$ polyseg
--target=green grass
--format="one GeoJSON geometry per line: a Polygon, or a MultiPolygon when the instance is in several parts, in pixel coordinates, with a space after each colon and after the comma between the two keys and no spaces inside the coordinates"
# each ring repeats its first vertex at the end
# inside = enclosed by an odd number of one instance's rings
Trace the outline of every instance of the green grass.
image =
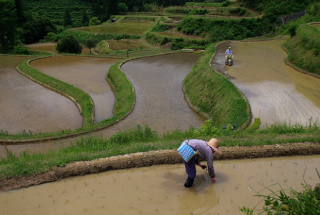
{"type": "Polygon", "coordinates": [[[295,36],[288,39],[284,45],[288,51],[288,58],[289,62],[293,64],[299,68],[316,75],[320,76],[320,68],[319,64],[320,60],[320,31],[312,26],[310,26],[307,24],[302,24],[297,28],[295,36]]]}
{"type": "Polygon", "coordinates": [[[220,139],[221,146],[231,147],[229,146],[257,146],[279,144],[283,143],[304,142],[309,142],[320,143],[320,127],[316,123],[308,127],[280,125],[265,128],[249,133],[245,131],[224,129],[217,128],[212,130],[212,133],[204,135],[204,133],[196,129],[191,128],[186,131],[175,131],[161,135],[157,134],[157,132],[152,130],[147,126],[144,127],[138,126],[134,129],[119,132],[107,140],[99,137],[93,136],[83,138],[74,143],[70,146],[56,151],[53,150],[47,153],[38,153],[30,154],[26,152],[22,152],[18,157],[9,152],[8,157],[0,160],[0,178],[9,178],[37,174],[49,171],[52,167],[59,166],[64,166],[69,163],[77,161],[86,161],[113,156],[139,152],[144,152],[158,150],[176,150],[184,139],[198,138],[199,139],[208,139],[214,136],[220,139]]]}
{"type": "Polygon", "coordinates": [[[134,49],[147,49],[148,47],[142,42],[138,40],[109,40],[105,41],[109,44],[109,48],[113,50],[117,50],[134,49]]]}
{"type": "Polygon", "coordinates": [[[202,56],[201,56],[183,82],[184,93],[188,96],[191,101],[192,105],[198,108],[200,112],[204,113],[208,117],[213,120],[214,125],[219,126],[230,124],[235,124],[238,128],[243,126],[246,127],[247,123],[251,122],[251,118],[250,108],[247,102],[242,95],[230,81],[223,76],[215,72],[210,64],[211,58],[215,52],[215,44],[211,44],[206,50],[202,56]]]}
{"type": "Polygon", "coordinates": [[[153,23],[147,22],[148,23],[143,23],[135,22],[137,23],[128,22],[130,23],[124,22],[125,23],[120,22],[110,23],[111,22],[107,22],[100,25],[84,27],[76,28],[76,30],[78,30],[96,33],[123,34],[141,35],[146,32],[150,30],[153,26],[153,23]]]}
{"type": "Polygon", "coordinates": [[[81,128],[73,130],[63,130],[51,133],[39,133],[33,134],[29,132],[22,132],[21,134],[13,135],[9,135],[5,132],[0,133],[0,137],[1,141],[17,141],[40,140],[54,139],[56,138],[69,137],[73,135],[78,135],[90,132],[91,131],[104,128],[120,120],[132,111],[135,101],[135,96],[132,84],[127,78],[121,70],[119,66],[123,61],[118,62],[109,68],[106,78],[113,88],[116,98],[113,112],[114,116],[113,117],[102,121],[96,124],[93,124],[93,103],[91,97],[86,93],[72,85],[66,83],[44,74],[29,66],[27,60],[18,66],[20,71],[38,81],[48,86],[61,94],[69,96],[75,99],[76,102],[80,105],[81,109],[80,113],[83,117],[83,124],[81,128]]]}

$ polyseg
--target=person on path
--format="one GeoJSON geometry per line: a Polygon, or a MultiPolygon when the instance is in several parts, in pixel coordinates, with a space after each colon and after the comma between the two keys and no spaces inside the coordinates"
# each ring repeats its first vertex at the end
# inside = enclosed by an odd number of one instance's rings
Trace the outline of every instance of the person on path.
{"type": "Polygon", "coordinates": [[[231,47],[229,47],[225,52],[225,61],[227,61],[229,55],[230,56],[232,60],[233,56],[233,53],[232,55],[231,47]]]}
{"type": "Polygon", "coordinates": [[[213,165],[213,153],[216,152],[221,155],[223,153],[218,149],[219,147],[219,140],[215,138],[211,138],[209,142],[207,142],[203,140],[195,139],[185,140],[190,147],[195,151],[199,151],[197,152],[199,153],[190,160],[188,162],[184,161],[185,166],[188,177],[184,185],[186,187],[190,187],[193,185],[194,179],[196,176],[196,165],[200,166],[203,170],[204,169],[208,166],[208,171],[210,178],[211,176],[212,181],[216,181],[216,177],[213,165]],[[198,160],[199,157],[207,161],[207,166],[203,164],[201,164],[198,160]]]}

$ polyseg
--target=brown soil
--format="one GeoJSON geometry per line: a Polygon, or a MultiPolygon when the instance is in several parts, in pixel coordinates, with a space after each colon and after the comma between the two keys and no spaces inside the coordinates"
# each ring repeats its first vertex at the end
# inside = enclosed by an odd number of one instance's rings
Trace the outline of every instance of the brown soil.
{"type": "MultiPolygon", "coordinates": [[[[167,164],[182,163],[182,160],[178,153],[174,150],[163,150],[157,151],[131,154],[120,156],[116,156],[108,158],[103,158],[91,161],[87,161],[71,163],[63,167],[54,167],[51,171],[41,174],[23,177],[19,178],[3,179],[0,182],[0,191],[5,191],[23,188],[44,183],[57,181],[69,177],[97,173],[112,170],[134,168],[154,165],[167,164]]],[[[320,143],[291,143],[289,144],[281,144],[260,146],[244,147],[220,147],[224,154],[215,158],[215,160],[240,159],[249,158],[277,157],[282,156],[307,155],[320,154],[320,143]]]]}

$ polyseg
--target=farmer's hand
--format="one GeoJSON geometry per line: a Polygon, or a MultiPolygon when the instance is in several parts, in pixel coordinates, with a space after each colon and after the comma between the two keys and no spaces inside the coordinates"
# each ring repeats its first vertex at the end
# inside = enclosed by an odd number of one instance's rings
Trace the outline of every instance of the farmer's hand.
{"type": "Polygon", "coordinates": [[[217,180],[217,178],[215,177],[211,179],[213,180],[211,181],[216,182],[217,180]]]}
{"type": "Polygon", "coordinates": [[[198,164],[202,169],[206,169],[207,167],[207,166],[199,162],[199,164],[198,164]]]}

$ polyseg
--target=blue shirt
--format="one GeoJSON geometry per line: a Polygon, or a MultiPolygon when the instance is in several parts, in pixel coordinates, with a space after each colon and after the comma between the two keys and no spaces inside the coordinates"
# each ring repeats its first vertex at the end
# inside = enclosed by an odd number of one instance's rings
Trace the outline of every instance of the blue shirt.
{"type": "Polygon", "coordinates": [[[232,53],[231,49],[227,49],[225,53],[227,55],[232,55],[232,53]]]}

